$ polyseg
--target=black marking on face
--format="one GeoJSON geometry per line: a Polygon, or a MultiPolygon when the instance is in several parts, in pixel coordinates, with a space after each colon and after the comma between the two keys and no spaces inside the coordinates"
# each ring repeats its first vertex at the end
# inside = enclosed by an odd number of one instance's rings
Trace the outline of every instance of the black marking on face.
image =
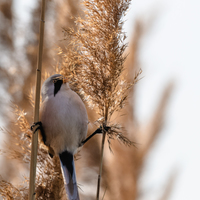
{"type": "Polygon", "coordinates": [[[72,165],[73,161],[73,156],[70,152],[66,151],[62,152],[64,153],[59,154],[60,159],[62,163],[68,170],[72,178],[72,176],[74,171],[73,170],[73,163],[72,165]]]}
{"type": "Polygon", "coordinates": [[[63,80],[61,79],[55,79],[53,80],[54,84],[54,97],[60,89],[63,83],[63,80]]]}

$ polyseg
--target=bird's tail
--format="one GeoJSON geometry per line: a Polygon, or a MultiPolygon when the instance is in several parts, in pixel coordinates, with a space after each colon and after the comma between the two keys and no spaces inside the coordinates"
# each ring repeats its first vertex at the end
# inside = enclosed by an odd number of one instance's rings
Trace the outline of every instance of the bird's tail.
{"type": "Polygon", "coordinates": [[[64,183],[67,195],[69,200],[79,200],[79,196],[78,191],[76,180],[76,176],[74,164],[74,159],[72,154],[67,151],[63,152],[64,153],[59,154],[61,166],[62,173],[63,175],[64,183]]]}

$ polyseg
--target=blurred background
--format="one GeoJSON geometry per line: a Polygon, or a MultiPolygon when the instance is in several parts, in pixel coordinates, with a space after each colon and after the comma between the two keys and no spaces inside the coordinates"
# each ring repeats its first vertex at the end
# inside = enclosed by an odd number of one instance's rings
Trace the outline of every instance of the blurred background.
{"type": "MultiPolygon", "coordinates": [[[[200,20],[200,0],[133,0],[125,19],[124,30],[127,34],[128,47],[126,53],[130,53],[125,63],[131,78],[137,70],[142,69],[142,78],[134,87],[126,110],[128,114],[122,121],[126,128],[130,138],[138,143],[136,149],[123,147],[114,143],[113,147],[114,155],[107,150],[105,157],[104,176],[106,192],[105,199],[170,200],[193,200],[200,199],[199,187],[200,173],[200,161],[199,157],[200,147],[199,123],[200,115],[200,92],[197,88],[200,84],[200,59],[199,55],[200,49],[200,20]],[[111,179],[113,184],[107,186],[111,179]]],[[[27,113],[27,117],[31,124],[32,116],[32,108],[29,102],[29,94],[34,85],[36,68],[40,10],[39,1],[11,0],[1,0],[0,5],[0,114],[0,126],[9,129],[15,128],[12,122],[16,120],[11,108],[12,103],[16,104],[27,113]]],[[[59,46],[64,47],[68,41],[64,40],[62,27],[74,27],[74,22],[71,16],[78,16],[83,14],[78,0],[62,0],[54,1],[47,1],[47,8],[45,28],[45,41],[43,67],[44,71],[52,73],[59,60],[56,50],[59,46]]],[[[14,170],[11,174],[11,164],[1,155],[1,175],[5,179],[15,182],[19,181],[14,170]]],[[[86,177],[81,176],[79,182],[82,182],[84,192],[82,199],[89,199],[86,195],[92,196],[96,187],[94,182],[94,186],[85,184],[86,177]]],[[[1,136],[0,144],[3,148],[9,140],[6,134],[0,132],[1,136]]],[[[86,165],[96,170],[95,164],[90,161],[86,165]]],[[[88,144],[82,154],[87,154],[91,149],[88,144]]]]}

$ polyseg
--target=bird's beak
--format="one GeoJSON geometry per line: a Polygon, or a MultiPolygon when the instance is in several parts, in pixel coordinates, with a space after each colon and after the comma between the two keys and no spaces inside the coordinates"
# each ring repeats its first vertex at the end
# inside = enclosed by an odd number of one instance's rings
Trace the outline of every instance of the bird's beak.
{"type": "Polygon", "coordinates": [[[65,77],[63,77],[63,83],[67,83],[68,81],[69,80],[65,77]]]}

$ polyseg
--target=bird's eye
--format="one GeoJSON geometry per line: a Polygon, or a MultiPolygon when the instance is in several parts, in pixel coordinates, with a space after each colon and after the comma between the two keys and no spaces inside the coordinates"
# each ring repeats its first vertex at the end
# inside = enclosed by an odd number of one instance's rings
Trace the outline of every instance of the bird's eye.
{"type": "Polygon", "coordinates": [[[55,79],[53,79],[53,83],[56,83],[58,81],[55,79]]]}

